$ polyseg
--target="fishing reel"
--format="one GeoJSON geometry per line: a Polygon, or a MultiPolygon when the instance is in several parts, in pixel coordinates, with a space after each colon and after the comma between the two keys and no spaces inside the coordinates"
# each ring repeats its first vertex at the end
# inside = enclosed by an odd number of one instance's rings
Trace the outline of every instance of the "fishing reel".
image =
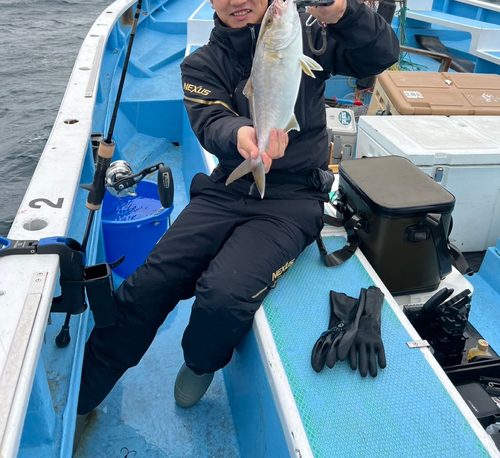
{"type": "Polygon", "coordinates": [[[133,171],[130,165],[125,161],[119,160],[112,163],[111,164],[106,172],[105,179],[105,184],[108,191],[112,195],[119,198],[124,197],[136,197],[137,195],[136,190],[138,181],[133,180],[133,171]],[[128,180],[132,178],[131,182],[128,180]]]}
{"type": "Polygon", "coordinates": [[[148,175],[158,170],[158,178],[157,176],[159,200],[164,208],[169,208],[173,205],[174,191],[174,183],[171,168],[160,163],[146,168],[135,174],[130,165],[125,161],[119,160],[111,163],[106,172],[105,179],[106,188],[110,194],[117,198],[130,197],[137,197],[136,190],[137,184],[148,175]]]}

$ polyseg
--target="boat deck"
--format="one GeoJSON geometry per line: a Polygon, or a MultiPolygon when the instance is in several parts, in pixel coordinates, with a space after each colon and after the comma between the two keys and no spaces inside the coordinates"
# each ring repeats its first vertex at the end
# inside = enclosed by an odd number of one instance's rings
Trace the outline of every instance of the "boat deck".
{"type": "MultiPolygon", "coordinates": [[[[75,457],[119,457],[137,451],[136,456],[159,457],[239,457],[238,443],[222,372],[217,373],[208,393],[199,404],[190,409],[183,409],[175,405],[173,393],[175,377],[184,360],[181,345],[181,338],[189,319],[193,299],[180,302],[159,330],[155,340],[138,366],[129,370],[122,378],[111,393],[89,418],[89,422],[84,433],[75,457]]],[[[171,216],[172,223],[188,202],[188,198],[182,172],[182,147],[169,147],[165,152],[165,140],[161,141],[163,148],[148,150],[149,154],[143,158],[143,144],[155,144],[155,139],[143,135],[128,144],[121,154],[126,157],[150,164],[162,161],[172,169],[175,188],[174,209],[171,216]]],[[[124,280],[115,274],[114,282],[115,288],[124,280]]]]}
{"type": "MultiPolygon", "coordinates": [[[[448,392],[450,383],[443,379],[442,370],[430,361],[428,350],[410,349],[406,343],[415,339],[405,328],[404,318],[390,296],[383,306],[382,331],[389,366],[375,378],[364,378],[350,369],[347,360],[317,374],[310,367],[310,353],[315,341],[327,325],[329,313],[328,294],[331,289],[357,297],[359,289],[379,282],[360,257],[334,269],[325,268],[316,246],[312,245],[301,256],[266,299],[263,308],[292,393],[314,456],[404,456],[476,457],[489,456],[448,392]],[[402,420],[402,411],[413,413],[402,420]],[[316,287],[303,289],[305,283],[316,287]]],[[[254,336],[245,339],[228,368],[218,373],[207,394],[198,405],[188,410],[176,407],[173,397],[174,379],[183,360],[180,341],[190,313],[191,301],[183,301],[169,316],[140,364],[127,372],[108,397],[91,417],[76,454],[76,458],[119,456],[136,451],[138,456],[165,457],[214,457],[288,456],[282,431],[277,431],[273,442],[264,436],[272,421],[262,417],[273,416],[272,408],[261,401],[267,396],[254,364],[245,359],[254,336]],[[246,431],[237,439],[237,431],[246,431]]],[[[334,251],[345,243],[345,237],[327,234],[325,240],[328,251],[334,251]]]]}
{"type": "MultiPolygon", "coordinates": [[[[361,254],[344,265],[331,269],[325,268],[316,246],[312,245],[301,256],[266,299],[252,331],[236,351],[233,360],[226,369],[217,373],[212,386],[199,404],[188,411],[177,407],[173,399],[173,385],[178,370],[183,361],[180,341],[189,317],[191,301],[183,301],[170,315],[159,331],[156,339],[139,366],[128,371],[109,396],[91,417],[76,456],[111,456],[136,452],[138,456],[178,457],[195,456],[288,457],[290,453],[290,436],[304,434],[306,446],[296,447],[297,455],[318,457],[341,456],[457,456],[478,457],[489,455],[477,435],[481,428],[427,349],[411,349],[406,343],[418,338],[395,302],[361,254]],[[315,341],[326,328],[329,314],[329,291],[333,290],[357,297],[360,289],[374,284],[380,286],[386,294],[382,319],[382,331],[389,366],[375,379],[362,377],[343,362],[316,375],[310,364],[310,354],[315,341]],[[297,413],[300,427],[290,433],[287,417],[290,411],[297,413]],[[264,359],[261,347],[270,347],[276,358],[264,359]],[[401,421],[402,412],[412,412],[401,421]]],[[[126,137],[125,131],[132,126],[140,132],[119,153],[119,157],[150,163],[160,159],[175,170],[176,193],[174,218],[187,202],[184,179],[180,174],[182,162],[191,161],[193,155],[184,129],[184,149],[168,147],[166,155],[162,155],[162,140],[153,140],[147,158],[141,145],[148,144],[148,126],[165,116],[168,110],[178,109],[180,82],[172,69],[178,66],[178,48],[174,46],[166,52],[136,54],[136,68],[140,70],[141,83],[126,86],[121,112],[122,122],[117,134],[126,137]]],[[[137,43],[138,48],[159,40],[162,21],[156,22],[137,43]]],[[[325,241],[329,252],[344,245],[345,237],[325,229],[325,241]]],[[[170,133],[180,131],[175,125],[163,134],[171,141],[175,140],[170,133]]],[[[205,5],[200,13],[205,19],[209,5],[205,5]]]]}
{"type": "MultiPolygon", "coordinates": [[[[398,305],[359,251],[349,262],[332,269],[326,268],[315,245],[310,245],[280,280],[278,288],[272,291],[257,314],[253,329],[237,348],[230,364],[217,374],[211,387],[199,404],[187,410],[176,407],[173,396],[174,379],[183,361],[181,338],[188,321],[192,300],[181,302],[169,316],[140,364],[126,373],[103,403],[91,414],[75,457],[235,457],[254,458],[362,456],[371,457],[403,456],[482,457],[496,454],[494,445],[427,348],[410,348],[406,343],[420,339],[398,305]],[[345,362],[316,374],[310,366],[310,355],[314,343],[327,326],[329,313],[329,291],[333,290],[357,297],[361,287],[378,285],[385,295],[382,317],[382,335],[386,349],[388,366],[377,378],[363,378],[345,362]]],[[[136,50],[115,130],[116,150],[114,159],[125,159],[131,162],[135,171],[160,161],[172,167],[176,191],[173,220],[188,202],[186,187],[194,170],[211,171],[183,119],[179,74],[173,71],[179,64],[179,45],[167,50],[164,40],[173,33],[183,35],[183,23],[201,0],[172,0],[158,10],[140,23],[136,50]],[[157,55],[146,50],[156,45],[162,52],[157,55]]],[[[23,437],[18,457],[67,457],[72,438],[71,416],[75,408],[76,375],[69,383],[68,366],[79,366],[89,315],[87,311],[83,316],[72,318],[72,329],[84,329],[67,349],[56,348],[53,342],[64,318],[59,314],[48,327],[42,352],[59,428],[63,424],[62,433],[46,432],[52,443],[43,443],[45,431],[39,433],[41,437],[23,437]],[[43,445],[33,448],[33,444],[38,438],[43,445]]],[[[118,74],[106,67],[101,69],[100,96],[93,120],[93,132],[102,132],[111,115],[104,99],[118,84],[118,74]]],[[[331,251],[345,245],[342,233],[326,228],[323,235],[327,249],[331,251]]],[[[73,218],[69,236],[80,239],[87,214],[73,218]]],[[[85,192],[79,191],[75,207],[84,208],[85,192]]],[[[91,168],[88,157],[81,183],[92,181],[85,175],[91,168]]],[[[97,262],[102,261],[102,246],[97,246],[97,262]]],[[[204,4],[205,21],[210,4],[204,4]]],[[[29,425],[30,434],[36,431],[36,425],[29,425]]],[[[110,46],[106,52],[112,56],[115,50],[110,46]]],[[[122,279],[115,277],[116,287],[122,279]]]]}
{"type": "Polygon", "coordinates": [[[173,393],[175,377],[183,361],[182,350],[180,345],[182,334],[188,322],[192,301],[182,301],[169,316],[159,331],[154,342],[139,365],[127,372],[107,398],[89,417],[89,421],[76,454],[75,458],[93,457],[100,458],[125,456],[127,454],[154,458],[167,457],[240,457],[236,434],[222,373],[218,371],[208,392],[202,402],[190,409],[183,409],[175,405],[173,393]]]}
{"type": "MultiPolygon", "coordinates": [[[[449,380],[443,387],[442,370],[430,361],[428,350],[410,349],[406,343],[415,339],[408,330],[405,319],[394,300],[387,292],[382,315],[382,332],[389,366],[375,378],[364,378],[350,369],[347,360],[317,374],[310,367],[310,353],[315,341],[327,325],[329,313],[328,292],[334,290],[358,297],[359,288],[381,283],[361,255],[334,269],[326,269],[315,245],[310,245],[266,299],[262,310],[268,323],[313,454],[317,457],[342,456],[409,456],[472,457],[489,456],[447,390],[450,386],[449,380]],[[412,414],[402,419],[401,414],[410,410],[412,414]],[[304,290],[303,284],[316,285],[304,290]]],[[[266,380],[258,375],[262,369],[245,359],[253,340],[252,334],[241,344],[228,368],[217,373],[212,386],[199,404],[188,410],[176,407],[173,397],[174,380],[183,360],[180,342],[189,317],[192,300],[182,301],[169,316],[140,364],[128,371],[105,400],[90,417],[75,458],[124,456],[135,451],[137,456],[166,457],[216,457],[288,456],[282,431],[276,431],[273,442],[263,436],[273,422],[273,407],[262,402],[266,397],[266,380]],[[237,431],[246,432],[238,438],[237,431]]],[[[324,233],[327,250],[332,251],[344,245],[346,239],[327,228],[324,233]]],[[[175,176],[177,187],[175,217],[187,201],[181,176],[175,176]]]]}

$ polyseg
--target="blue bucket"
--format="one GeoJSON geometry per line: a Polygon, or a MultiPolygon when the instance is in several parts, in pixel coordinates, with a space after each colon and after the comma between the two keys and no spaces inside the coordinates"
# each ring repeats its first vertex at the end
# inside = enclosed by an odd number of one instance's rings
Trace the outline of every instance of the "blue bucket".
{"type": "Polygon", "coordinates": [[[102,224],[105,243],[106,262],[112,263],[125,256],[124,261],[112,271],[125,278],[134,272],[146,259],[149,253],[168,228],[168,218],[173,209],[173,205],[167,209],[162,208],[158,195],[158,189],[156,183],[145,181],[140,181],[136,189],[137,197],[116,198],[106,191],[102,207],[102,224]]]}

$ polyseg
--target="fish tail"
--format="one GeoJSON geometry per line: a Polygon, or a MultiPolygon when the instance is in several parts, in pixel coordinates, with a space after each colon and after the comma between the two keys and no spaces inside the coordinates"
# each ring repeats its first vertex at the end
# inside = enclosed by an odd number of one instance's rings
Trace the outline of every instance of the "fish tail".
{"type": "Polygon", "coordinates": [[[251,160],[252,159],[248,158],[235,169],[229,176],[226,181],[226,186],[230,184],[236,180],[249,173],[252,172],[252,165],[251,160]]]}
{"type": "Polygon", "coordinates": [[[226,181],[226,186],[245,175],[251,172],[253,176],[258,190],[262,199],[265,191],[265,168],[264,164],[261,160],[257,161],[252,161],[249,157],[235,169],[229,176],[226,181]]]}
{"type": "Polygon", "coordinates": [[[252,173],[258,190],[262,198],[264,197],[265,187],[265,167],[263,162],[259,161],[252,169],[252,173]]]}

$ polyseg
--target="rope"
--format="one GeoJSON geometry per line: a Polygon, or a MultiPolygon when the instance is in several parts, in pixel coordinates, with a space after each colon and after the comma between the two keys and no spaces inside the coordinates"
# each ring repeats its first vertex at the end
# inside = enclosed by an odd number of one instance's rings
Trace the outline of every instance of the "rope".
{"type": "Polygon", "coordinates": [[[312,35],[311,28],[314,23],[319,21],[315,18],[310,15],[306,22],[306,33],[309,47],[311,51],[314,55],[318,56],[323,55],[327,48],[326,26],[322,24],[321,32],[322,42],[322,46],[320,49],[316,49],[312,41],[312,35]]]}

